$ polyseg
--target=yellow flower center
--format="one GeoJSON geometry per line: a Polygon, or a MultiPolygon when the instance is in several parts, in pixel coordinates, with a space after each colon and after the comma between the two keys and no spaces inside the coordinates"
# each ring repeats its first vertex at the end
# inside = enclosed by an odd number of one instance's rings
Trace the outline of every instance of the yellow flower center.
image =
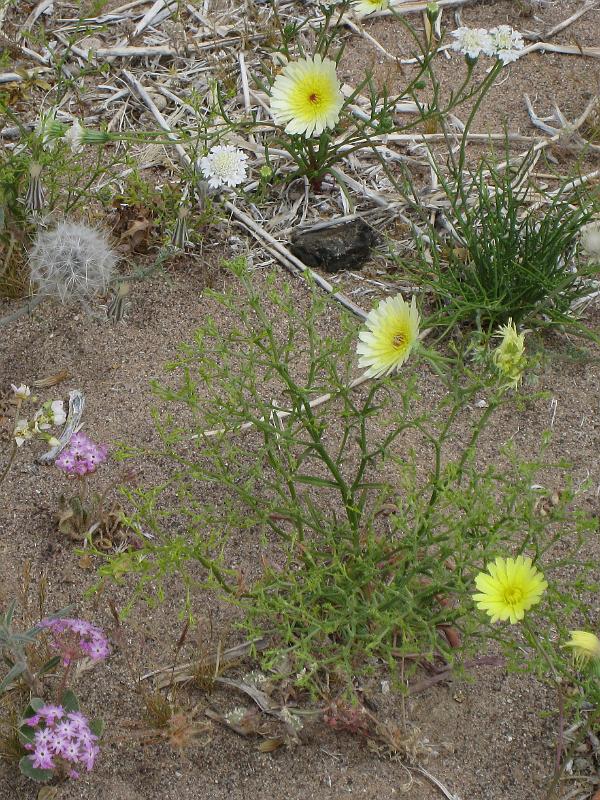
{"type": "Polygon", "coordinates": [[[399,349],[403,347],[407,340],[405,333],[401,332],[395,334],[392,340],[392,345],[395,349],[399,349]]]}
{"type": "Polygon", "coordinates": [[[523,598],[523,592],[521,588],[512,586],[514,587],[507,587],[504,591],[504,598],[505,602],[509,605],[513,605],[517,604],[521,602],[523,598]]]}

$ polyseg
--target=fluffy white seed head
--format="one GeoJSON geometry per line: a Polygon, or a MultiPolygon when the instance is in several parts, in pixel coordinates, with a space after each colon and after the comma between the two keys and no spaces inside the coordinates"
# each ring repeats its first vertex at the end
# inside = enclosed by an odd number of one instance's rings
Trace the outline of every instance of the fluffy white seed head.
{"type": "Polygon", "coordinates": [[[83,300],[105,291],[110,280],[118,257],[111,247],[105,234],[98,230],[83,224],[64,222],[51,231],[39,231],[29,255],[29,261],[32,281],[37,284],[39,293],[57,298],[64,302],[72,300],[83,300]]]}

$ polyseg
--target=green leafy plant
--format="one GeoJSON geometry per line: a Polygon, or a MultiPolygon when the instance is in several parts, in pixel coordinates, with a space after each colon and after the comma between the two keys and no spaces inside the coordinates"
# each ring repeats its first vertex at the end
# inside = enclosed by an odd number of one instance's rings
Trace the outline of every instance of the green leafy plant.
{"type": "MultiPolygon", "coordinates": [[[[510,465],[479,468],[475,449],[494,409],[507,400],[506,384],[495,374],[473,372],[458,353],[448,360],[418,345],[418,371],[434,369],[446,392],[434,411],[424,411],[418,397],[418,374],[403,373],[401,380],[375,380],[359,394],[350,388],[351,360],[348,356],[357,332],[348,320],[342,334],[323,336],[319,323],[327,302],[314,293],[309,309],[298,310],[287,290],[277,291],[271,279],[260,291],[253,287],[241,261],[229,264],[244,290],[242,303],[237,289],[211,296],[237,321],[229,334],[222,334],[209,318],[170,368],[182,376],[177,388],[156,385],[157,396],[180,410],[155,421],[163,444],[155,455],[172,464],[171,476],[160,486],[125,491],[134,508],[132,522],[152,531],[156,539],[136,552],[110,557],[100,569],[102,577],[138,576],[136,596],[161,600],[163,577],[176,573],[183,582],[191,611],[193,591],[200,586],[215,588],[244,611],[243,627],[252,635],[272,635],[264,662],[273,667],[285,653],[292,661],[300,682],[317,690],[325,674],[336,675],[348,689],[352,675],[368,670],[373,658],[393,664],[415,652],[428,659],[440,654],[451,661],[461,636],[467,650],[476,647],[482,624],[469,596],[475,574],[487,560],[504,551],[530,552],[551,572],[554,547],[569,535],[576,546],[592,523],[569,508],[574,493],[566,489],[550,520],[536,513],[540,494],[531,488],[542,463],[524,464],[504,453],[510,465]],[[231,569],[227,560],[228,538],[235,533],[260,541],[264,567],[251,583],[231,569]],[[453,447],[465,410],[484,391],[489,405],[460,436],[463,447],[453,447]],[[325,389],[334,396],[330,414],[310,404],[325,389]],[[424,474],[417,464],[428,453],[424,474]]],[[[152,456],[146,449],[125,449],[122,457],[152,456]]],[[[564,624],[550,607],[543,608],[557,626],[564,624]]]]}
{"type": "MultiPolygon", "coordinates": [[[[0,619],[0,656],[9,669],[0,682],[0,702],[8,714],[0,724],[0,757],[18,762],[22,774],[38,782],[46,782],[54,778],[78,778],[81,767],[91,769],[100,750],[96,743],[102,733],[103,723],[99,719],[91,720],[80,713],[78,698],[68,686],[76,662],[86,659],[92,664],[104,659],[111,653],[108,641],[101,629],[81,619],[66,618],[67,609],[46,617],[34,626],[24,631],[14,630],[13,623],[16,605],[14,600],[0,619]],[[51,693],[45,680],[60,677],[57,685],[51,693]],[[55,705],[47,698],[52,694],[55,705]]],[[[40,582],[40,607],[45,590],[40,582]]]]}
{"type": "Polygon", "coordinates": [[[563,325],[574,331],[593,336],[578,318],[574,308],[578,301],[590,294],[590,278],[597,273],[597,267],[578,258],[578,242],[581,228],[592,218],[597,207],[597,200],[588,193],[562,191],[566,186],[548,196],[528,178],[534,154],[530,153],[514,170],[489,160],[482,161],[476,171],[465,171],[460,159],[451,164],[449,177],[438,170],[438,176],[449,205],[452,230],[449,238],[441,239],[438,231],[430,224],[426,230],[433,245],[429,250],[431,263],[420,262],[409,267],[432,291],[440,307],[430,322],[446,331],[461,323],[473,324],[487,332],[510,319],[522,326],[563,325]],[[533,191],[543,200],[536,211],[531,205],[530,198],[533,191]]]}

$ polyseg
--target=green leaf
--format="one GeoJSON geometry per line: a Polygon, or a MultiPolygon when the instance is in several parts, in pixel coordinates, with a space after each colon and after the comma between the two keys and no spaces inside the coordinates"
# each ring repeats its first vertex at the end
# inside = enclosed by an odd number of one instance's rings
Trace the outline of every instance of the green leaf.
{"type": "Polygon", "coordinates": [[[31,779],[38,782],[45,782],[51,779],[54,774],[52,770],[39,769],[32,766],[31,756],[27,755],[22,757],[19,762],[19,767],[22,774],[31,779]]]}
{"type": "Polygon", "coordinates": [[[27,725],[22,725],[18,731],[19,739],[22,744],[28,744],[34,742],[35,733],[35,729],[27,725]]]}
{"type": "Polygon", "coordinates": [[[10,603],[4,618],[4,623],[7,627],[11,625],[13,619],[16,606],[16,600],[14,600],[10,603]]]}
{"type": "Polygon", "coordinates": [[[339,488],[337,483],[331,480],[324,479],[313,476],[307,475],[299,474],[295,476],[295,480],[299,483],[311,485],[321,487],[332,488],[336,489],[339,488]]]}
{"type": "Polygon", "coordinates": [[[43,786],[39,791],[37,796],[37,800],[54,800],[58,795],[59,789],[55,786],[43,786]]]}
{"type": "Polygon", "coordinates": [[[48,660],[40,669],[36,675],[40,676],[55,668],[61,662],[61,657],[57,655],[48,660]]]}
{"type": "Polygon", "coordinates": [[[67,712],[77,712],[80,708],[78,699],[74,693],[70,690],[66,690],[63,695],[61,704],[67,712]]]}
{"type": "Polygon", "coordinates": [[[89,727],[91,732],[96,736],[100,738],[102,735],[105,728],[105,724],[103,720],[99,718],[93,718],[89,723],[89,727]]]}
{"type": "Polygon", "coordinates": [[[26,664],[23,662],[14,665],[4,678],[0,684],[0,693],[4,692],[11,682],[26,670],[26,664]]]}
{"type": "Polygon", "coordinates": [[[26,708],[24,714],[24,718],[32,717],[41,708],[45,705],[45,701],[41,698],[33,697],[26,708]]]}

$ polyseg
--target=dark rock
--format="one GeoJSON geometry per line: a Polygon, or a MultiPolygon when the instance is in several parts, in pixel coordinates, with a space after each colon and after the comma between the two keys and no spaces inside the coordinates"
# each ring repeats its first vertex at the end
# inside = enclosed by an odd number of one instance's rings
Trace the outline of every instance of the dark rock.
{"type": "Polygon", "coordinates": [[[356,269],[361,267],[369,257],[371,248],[377,241],[377,236],[370,226],[361,219],[357,218],[348,222],[324,228],[310,229],[293,233],[290,249],[292,253],[306,265],[312,268],[317,268],[331,273],[346,269],[356,269]]]}

